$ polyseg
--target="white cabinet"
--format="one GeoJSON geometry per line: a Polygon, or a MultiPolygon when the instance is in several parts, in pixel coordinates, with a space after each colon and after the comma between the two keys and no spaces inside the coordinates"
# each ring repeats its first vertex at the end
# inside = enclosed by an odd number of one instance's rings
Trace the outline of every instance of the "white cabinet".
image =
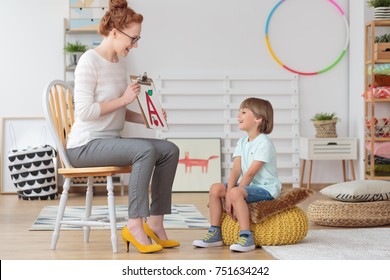
{"type": "Polygon", "coordinates": [[[345,160],[349,160],[351,169],[352,177],[355,181],[354,165],[353,160],[357,159],[357,138],[309,138],[301,137],[299,143],[299,156],[302,161],[300,185],[302,188],[305,170],[306,160],[309,160],[309,164],[308,179],[307,188],[310,188],[311,175],[313,160],[342,160],[343,169],[344,181],[346,181],[346,165],[345,160]]]}
{"type": "Polygon", "coordinates": [[[308,160],[357,160],[357,138],[308,138],[300,137],[300,158],[308,160]]]}

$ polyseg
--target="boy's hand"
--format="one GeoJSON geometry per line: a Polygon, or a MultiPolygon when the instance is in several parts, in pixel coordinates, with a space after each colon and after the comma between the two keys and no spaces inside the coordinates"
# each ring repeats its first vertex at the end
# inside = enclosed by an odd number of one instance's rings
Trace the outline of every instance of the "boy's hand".
{"type": "Polygon", "coordinates": [[[235,221],[236,221],[236,217],[235,219],[233,208],[230,200],[229,193],[230,192],[227,192],[226,197],[225,209],[228,215],[235,221]]]}

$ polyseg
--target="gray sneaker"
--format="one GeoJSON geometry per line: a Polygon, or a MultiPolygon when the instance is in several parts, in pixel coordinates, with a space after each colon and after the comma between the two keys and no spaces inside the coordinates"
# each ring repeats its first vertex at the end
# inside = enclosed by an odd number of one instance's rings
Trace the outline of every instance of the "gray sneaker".
{"type": "Polygon", "coordinates": [[[210,247],[222,246],[223,244],[220,228],[212,227],[211,227],[205,237],[201,240],[194,240],[193,242],[193,246],[205,248],[210,247]]]}
{"type": "Polygon", "coordinates": [[[239,240],[234,244],[231,245],[230,248],[231,251],[244,252],[246,252],[254,250],[256,246],[255,247],[254,242],[253,235],[251,234],[247,235],[241,235],[239,236],[239,240]]]}

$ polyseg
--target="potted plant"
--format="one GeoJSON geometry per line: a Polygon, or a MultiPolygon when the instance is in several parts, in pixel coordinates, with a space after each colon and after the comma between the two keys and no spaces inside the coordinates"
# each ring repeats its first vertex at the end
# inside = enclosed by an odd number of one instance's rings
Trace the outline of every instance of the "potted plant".
{"type": "Polygon", "coordinates": [[[390,59],[390,34],[382,34],[384,35],[376,36],[375,35],[374,44],[374,58],[377,59],[390,59]]]}
{"type": "Polygon", "coordinates": [[[74,43],[68,42],[64,48],[64,51],[69,54],[69,58],[70,58],[68,65],[69,66],[73,66],[77,65],[79,59],[82,54],[88,49],[87,45],[85,45],[81,43],[78,41],[77,41],[74,43]]]}
{"type": "Polygon", "coordinates": [[[369,7],[373,7],[374,9],[374,19],[378,20],[383,19],[389,19],[390,17],[390,0],[368,0],[367,3],[369,7]]]}
{"type": "Polygon", "coordinates": [[[335,138],[337,137],[336,128],[336,124],[339,120],[335,113],[326,113],[320,112],[322,113],[317,113],[310,119],[312,120],[316,130],[316,134],[315,137],[320,138],[335,138]]]}

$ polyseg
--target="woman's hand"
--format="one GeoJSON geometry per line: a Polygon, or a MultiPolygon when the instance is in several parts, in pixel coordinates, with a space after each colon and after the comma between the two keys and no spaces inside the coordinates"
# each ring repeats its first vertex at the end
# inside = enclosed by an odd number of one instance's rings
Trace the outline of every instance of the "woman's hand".
{"type": "Polygon", "coordinates": [[[133,102],[137,97],[140,93],[140,85],[137,83],[131,83],[126,89],[121,98],[122,98],[123,101],[125,105],[127,105],[133,102]]]}

